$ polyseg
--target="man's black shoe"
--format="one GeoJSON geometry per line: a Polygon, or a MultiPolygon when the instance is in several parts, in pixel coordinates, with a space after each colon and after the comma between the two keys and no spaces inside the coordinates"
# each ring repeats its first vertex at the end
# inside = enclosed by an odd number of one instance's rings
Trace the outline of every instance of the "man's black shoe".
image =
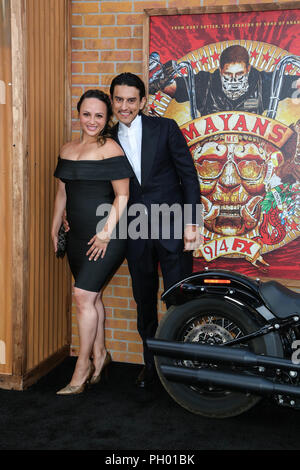
{"type": "Polygon", "coordinates": [[[138,388],[143,389],[147,389],[154,385],[155,384],[156,374],[155,366],[154,365],[148,366],[148,365],[143,367],[135,382],[138,388]]]}

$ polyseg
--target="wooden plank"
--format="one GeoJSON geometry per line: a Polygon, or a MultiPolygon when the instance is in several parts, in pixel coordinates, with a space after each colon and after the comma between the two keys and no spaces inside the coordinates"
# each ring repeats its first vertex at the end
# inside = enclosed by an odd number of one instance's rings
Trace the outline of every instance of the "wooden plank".
{"type": "Polygon", "coordinates": [[[12,148],[12,131],[11,127],[12,113],[12,91],[11,86],[12,78],[11,53],[10,0],[4,0],[0,5],[0,86],[1,90],[0,103],[0,139],[1,143],[0,152],[0,214],[1,218],[0,233],[0,257],[1,261],[0,270],[0,286],[1,284],[0,296],[0,372],[5,373],[11,373],[12,363],[12,344],[11,340],[12,320],[11,292],[12,288],[12,279],[11,260],[12,256],[11,237],[11,216],[12,212],[11,197],[11,170],[12,148]]]}
{"type": "Polygon", "coordinates": [[[60,364],[66,357],[70,356],[70,349],[68,345],[66,345],[43,361],[39,365],[33,369],[27,372],[22,376],[0,375],[0,388],[10,390],[12,389],[17,390],[23,390],[29,387],[33,384],[38,380],[60,364]]]}
{"type": "Polygon", "coordinates": [[[24,47],[26,44],[24,2],[17,0],[11,0],[11,33],[13,38],[12,45],[12,111],[13,119],[12,128],[13,138],[12,161],[12,220],[12,270],[13,276],[12,280],[13,350],[13,364],[12,371],[15,376],[21,375],[24,369],[24,357],[23,352],[25,347],[26,315],[25,307],[27,300],[27,279],[28,267],[27,246],[28,234],[26,220],[28,201],[27,197],[28,191],[28,170],[26,158],[27,154],[27,123],[25,109],[25,92],[27,83],[26,76],[24,47]]]}
{"type": "MultiPolygon", "coordinates": [[[[30,263],[31,267],[29,287],[28,330],[28,339],[27,346],[28,352],[26,370],[35,370],[41,363],[71,340],[71,334],[67,333],[70,296],[70,275],[66,265],[66,261],[58,260],[54,256],[50,234],[56,182],[53,175],[59,149],[64,141],[66,109],[65,104],[70,93],[70,81],[66,81],[65,68],[69,52],[67,48],[69,41],[66,35],[66,26],[69,20],[69,2],[65,0],[40,0],[37,6],[34,0],[28,0],[27,17],[32,30],[28,37],[29,47],[28,75],[32,78],[32,87],[28,92],[28,105],[30,120],[29,158],[31,163],[30,184],[30,209],[29,224],[31,228],[30,235],[30,263]]],[[[69,113],[68,118],[71,121],[69,113]]]]}
{"type": "Polygon", "coordinates": [[[174,8],[155,8],[145,9],[144,13],[149,16],[177,15],[203,14],[216,13],[241,12],[282,10],[295,9],[300,9],[300,4],[299,0],[294,2],[260,3],[232,5],[215,5],[199,7],[174,8]]]}
{"type": "MultiPolygon", "coordinates": [[[[31,31],[31,35],[28,39],[27,46],[27,70],[35,69],[35,61],[34,63],[35,56],[33,52],[34,50],[34,40],[36,40],[36,33],[33,29],[32,17],[26,17],[28,31],[31,31]]],[[[32,361],[33,341],[33,329],[30,323],[28,321],[27,336],[26,361],[32,361]]],[[[30,124],[28,131],[28,138],[32,147],[33,137],[33,129],[35,128],[36,114],[29,106],[28,109],[28,116],[30,124]]],[[[28,250],[31,255],[35,252],[35,239],[32,237],[30,229],[30,234],[28,242],[29,243],[28,250]]],[[[35,198],[35,194],[32,194],[32,188],[30,188],[29,199],[29,217],[31,217],[31,212],[33,209],[33,202],[35,198]]],[[[28,86],[27,93],[30,95],[34,94],[35,80],[31,78],[28,82],[28,86]]],[[[34,310],[35,297],[29,295],[28,300],[28,313],[34,310]]],[[[29,173],[31,176],[34,172],[34,163],[31,158],[28,159],[29,167],[29,173]]],[[[32,284],[34,277],[34,269],[30,269],[28,274],[29,278],[29,285],[32,284]]],[[[31,8],[32,6],[29,0],[27,0],[27,8],[31,8]]],[[[33,151],[31,147],[29,151],[33,151]]]]}
{"type": "MultiPolygon", "coordinates": [[[[42,377],[48,373],[54,368],[58,366],[66,357],[70,356],[70,345],[64,345],[63,347],[56,351],[52,354],[48,356],[42,361],[33,369],[26,372],[22,378],[22,389],[25,389],[29,387],[42,377]]],[[[55,390],[52,392],[55,393],[55,390]]]]}
{"type": "MultiPolygon", "coordinates": [[[[6,304],[7,322],[7,336],[13,339],[13,350],[10,356],[11,370],[0,365],[0,387],[20,389],[33,382],[56,364],[58,359],[68,354],[71,341],[71,276],[65,260],[57,260],[53,252],[50,231],[56,184],[53,175],[59,148],[71,133],[71,31],[70,23],[71,13],[71,0],[3,0],[9,2],[11,9],[11,35],[14,39],[12,50],[12,140],[14,145],[10,159],[9,152],[3,162],[12,166],[4,173],[6,182],[1,186],[11,203],[11,207],[5,202],[5,214],[7,223],[6,238],[11,247],[5,246],[5,251],[1,257],[5,264],[7,282],[4,291],[11,302],[11,308],[6,304]],[[13,312],[10,325],[9,316],[13,312]],[[11,181],[7,175],[12,175],[11,181]],[[10,269],[13,274],[9,277],[10,269]]],[[[1,215],[3,211],[4,198],[0,200],[1,215]]]]}

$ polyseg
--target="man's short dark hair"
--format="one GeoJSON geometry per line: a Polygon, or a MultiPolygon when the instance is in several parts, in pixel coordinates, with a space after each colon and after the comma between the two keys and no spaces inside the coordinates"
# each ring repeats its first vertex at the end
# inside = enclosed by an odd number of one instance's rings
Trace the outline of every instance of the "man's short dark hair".
{"type": "Polygon", "coordinates": [[[125,85],[135,87],[139,90],[140,98],[141,99],[146,96],[145,86],[143,81],[136,75],[129,72],[125,72],[117,76],[112,80],[110,88],[110,94],[112,98],[115,86],[120,85],[125,85]]]}
{"type": "Polygon", "coordinates": [[[245,63],[246,67],[250,66],[249,65],[249,55],[247,50],[245,47],[238,45],[232,45],[225,49],[222,53],[220,57],[220,66],[221,70],[223,68],[225,64],[230,63],[241,63],[241,62],[245,63]]]}

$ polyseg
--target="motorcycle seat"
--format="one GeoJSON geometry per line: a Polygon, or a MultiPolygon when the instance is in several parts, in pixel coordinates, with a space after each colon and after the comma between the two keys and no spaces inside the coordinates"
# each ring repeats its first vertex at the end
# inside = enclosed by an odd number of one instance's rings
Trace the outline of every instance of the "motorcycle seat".
{"type": "Polygon", "coordinates": [[[273,313],[276,317],[281,318],[286,318],[293,315],[300,315],[300,293],[295,292],[276,281],[268,281],[261,284],[259,288],[260,294],[266,305],[273,313]]]}

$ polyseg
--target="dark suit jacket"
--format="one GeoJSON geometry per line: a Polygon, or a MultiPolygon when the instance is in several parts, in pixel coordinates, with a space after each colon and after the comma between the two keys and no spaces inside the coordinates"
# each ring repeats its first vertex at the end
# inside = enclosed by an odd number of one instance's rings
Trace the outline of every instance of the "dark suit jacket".
{"type": "MultiPolygon", "coordinates": [[[[184,204],[190,204],[192,209],[187,219],[181,218],[183,228],[183,223],[196,223],[196,204],[200,204],[200,188],[196,170],[189,150],[185,140],[176,122],[171,119],[159,117],[150,117],[142,114],[142,140],[141,163],[141,185],[135,176],[130,181],[130,197],[128,207],[128,215],[129,228],[133,218],[130,214],[134,204],[144,204],[147,209],[149,225],[149,239],[151,235],[151,207],[163,204],[173,205],[178,203],[182,208],[184,204]]],[[[152,237],[159,239],[161,244],[170,251],[175,252],[184,248],[182,237],[175,239],[173,231],[176,220],[176,214],[171,213],[170,222],[171,237],[165,236],[163,232],[163,222],[169,222],[161,218],[159,225],[152,228],[152,237]]],[[[134,240],[129,237],[127,258],[137,258],[143,251],[145,240],[140,238],[134,240]]],[[[118,124],[112,129],[117,142],[118,124]]]]}

